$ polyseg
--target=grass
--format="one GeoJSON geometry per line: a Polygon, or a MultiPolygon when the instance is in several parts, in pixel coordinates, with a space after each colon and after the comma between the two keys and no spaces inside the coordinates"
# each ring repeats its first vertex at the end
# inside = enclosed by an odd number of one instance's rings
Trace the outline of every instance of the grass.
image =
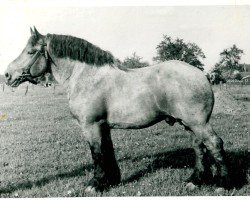
{"type": "MultiPolygon", "coordinates": [[[[80,129],[71,118],[66,96],[59,88],[55,91],[51,88],[38,88],[30,89],[26,96],[24,95],[25,89],[21,87],[14,92],[7,88],[4,92],[0,91],[0,138],[1,142],[0,149],[0,197],[58,197],[85,196],[84,188],[93,173],[91,155],[80,129]]],[[[191,192],[186,190],[184,180],[191,175],[194,164],[194,153],[191,147],[190,133],[184,131],[182,126],[177,125],[171,127],[163,122],[146,129],[136,130],[112,130],[112,135],[116,156],[118,160],[122,175],[122,183],[96,196],[153,196],[216,195],[214,186],[203,185],[191,192]]],[[[223,195],[249,195],[249,153],[248,148],[249,128],[249,112],[241,115],[230,115],[221,113],[216,115],[212,115],[212,123],[216,131],[223,139],[229,162],[235,189],[224,191],[223,195]]],[[[248,107],[248,112],[250,107],[249,101],[244,101],[248,107]]]]}
{"type": "Polygon", "coordinates": [[[237,85],[233,86],[231,85],[230,87],[230,84],[227,88],[227,89],[237,100],[250,101],[250,87],[249,85],[245,86],[247,85],[237,85]]]}

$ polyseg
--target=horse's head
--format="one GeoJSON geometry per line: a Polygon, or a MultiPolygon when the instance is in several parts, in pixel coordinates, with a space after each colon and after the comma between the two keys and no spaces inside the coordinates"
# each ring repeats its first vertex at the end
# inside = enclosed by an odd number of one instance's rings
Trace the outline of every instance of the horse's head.
{"type": "Polygon", "coordinates": [[[6,84],[15,87],[19,86],[22,82],[28,81],[34,84],[36,84],[38,81],[40,77],[44,76],[44,74],[50,70],[49,62],[49,58],[47,50],[47,45],[45,40],[45,36],[41,35],[34,26],[34,30],[30,29],[31,31],[31,35],[26,46],[22,52],[15,60],[10,63],[5,73],[6,84]]]}

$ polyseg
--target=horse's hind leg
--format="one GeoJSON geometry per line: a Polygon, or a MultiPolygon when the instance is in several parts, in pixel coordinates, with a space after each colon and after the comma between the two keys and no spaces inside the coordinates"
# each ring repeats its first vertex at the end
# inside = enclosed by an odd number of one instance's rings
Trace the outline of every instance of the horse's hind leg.
{"type": "Polygon", "coordinates": [[[85,192],[102,191],[109,186],[119,184],[121,179],[120,171],[115,158],[113,146],[111,138],[110,130],[109,126],[105,123],[94,123],[94,124],[83,127],[88,131],[85,135],[88,141],[90,147],[93,160],[94,164],[94,176],[89,182],[85,192]]]}
{"type": "Polygon", "coordinates": [[[187,179],[187,182],[191,182],[196,185],[200,185],[204,183],[209,183],[211,179],[212,176],[211,171],[209,168],[207,158],[207,150],[203,142],[199,139],[193,135],[193,146],[195,153],[196,158],[195,159],[195,166],[194,171],[190,178],[187,179]]]}
{"type": "Polygon", "coordinates": [[[206,148],[210,153],[212,157],[213,157],[217,167],[217,179],[218,177],[217,185],[221,187],[228,187],[229,182],[228,171],[225,161],[225,152],[223,148],[223,142],[221,138],[217,136],[217,135],[209,124],[205,124],[207,125],[199,125],[190,127],[198,139],[200,139],[204,144],[206,148]]]}

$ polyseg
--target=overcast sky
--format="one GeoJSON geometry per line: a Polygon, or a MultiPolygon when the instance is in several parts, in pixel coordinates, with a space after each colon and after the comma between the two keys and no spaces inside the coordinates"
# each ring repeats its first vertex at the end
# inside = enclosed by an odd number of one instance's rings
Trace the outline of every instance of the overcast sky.
{"type": "Polygon", "coordinates": [[[178,37],[183,39],[187,42],[194,42],[202,49],[206,56],[204,60],[205,68],[210,69],[219,60],[219,54],[222,50],[235,44],[245,51],[241,62],[250,63],[250,6],[184,6],[134,7],[89,7],[64,5],[47,4],[44,6],[26,3],[29,1],[22,1],[17,5],[16,1],[12,1],[7,4],[0,4],[0,73],[3,73],[9,63],[19,55],[24,47],[30,35],[29,27],[35,25],[40,33],[45,34],[49,33],[64,34],[80,37],[110,52],[121,60],[135,52],[146,61],[152,64],[152,59],[156,54],[156,47],[163,38],[164,33],[174,38],[178,37]]]}

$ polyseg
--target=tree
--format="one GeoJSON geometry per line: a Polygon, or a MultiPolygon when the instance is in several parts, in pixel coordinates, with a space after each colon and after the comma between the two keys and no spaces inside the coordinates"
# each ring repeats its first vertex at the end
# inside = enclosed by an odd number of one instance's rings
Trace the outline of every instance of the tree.
{"type": "Polygon", "coordinates": [[[214,72],[218,73],[218,71],[221,75],[222,79],[226,80],[231,79],[240,79],[240,75],[237,75],[240,70],[241,72],[242,65],[240,64],[240,60],[243,53],[244,53],[243,50],[240,49],[234,44],[232,47],[225,49],[220,53],[220,59],[218,63],[216,63],[212,73],[214,72]]]}
{"type": "Polygon", "coordinates": [[[137,55],[136,55],[135,51],[132,55],[133,56],[127,57],[125,58],[121,65],[126,68],[140,68],[149,66],[149,63],[148,62],[140,61],[143,59],[137,55]]]}
{"type": "Polygon", "coordinates": [[[205,65],[200,60],[206,58],[203,52],[200,47],[199,47],[194,43],[185,43],[182,39],[176,38],[178,39],[174,40],[170,37],[166,35],[163,36],[163,41],[161,41],[159,45],[156,47],[157,51],[157,56],[152,59],[155,61],[178,60],[187,62],[188,63],[202,70],[204,70],[203,66],[205,65]]]}
{"type": "Polygon", "coordinates": [[[244,53],[243,50],[239,49],[235,44],[233,46],[227,49],[224,49],[220,54],[220,60],[218,64],[220,68],[225,68],[232,71],[237,70],[241,70],[241,67],[239,62],[243,53],[244,53]]]}
{"type": "Polygon", "coordinates": [[[209,75],[209,79],[210,83],[215,84],[220,84],[218,83],[223,82],[224,84],[225,80],[226,79],[224,79],[220,70],[216,68],[216,69],[213,70],[209,75]]]}
{"type": "Polygon", "coordinates": [[[234,75],[234,79],[239,80],[243,79],[242,78],[242,75],[237,71],[234,75]]]}

